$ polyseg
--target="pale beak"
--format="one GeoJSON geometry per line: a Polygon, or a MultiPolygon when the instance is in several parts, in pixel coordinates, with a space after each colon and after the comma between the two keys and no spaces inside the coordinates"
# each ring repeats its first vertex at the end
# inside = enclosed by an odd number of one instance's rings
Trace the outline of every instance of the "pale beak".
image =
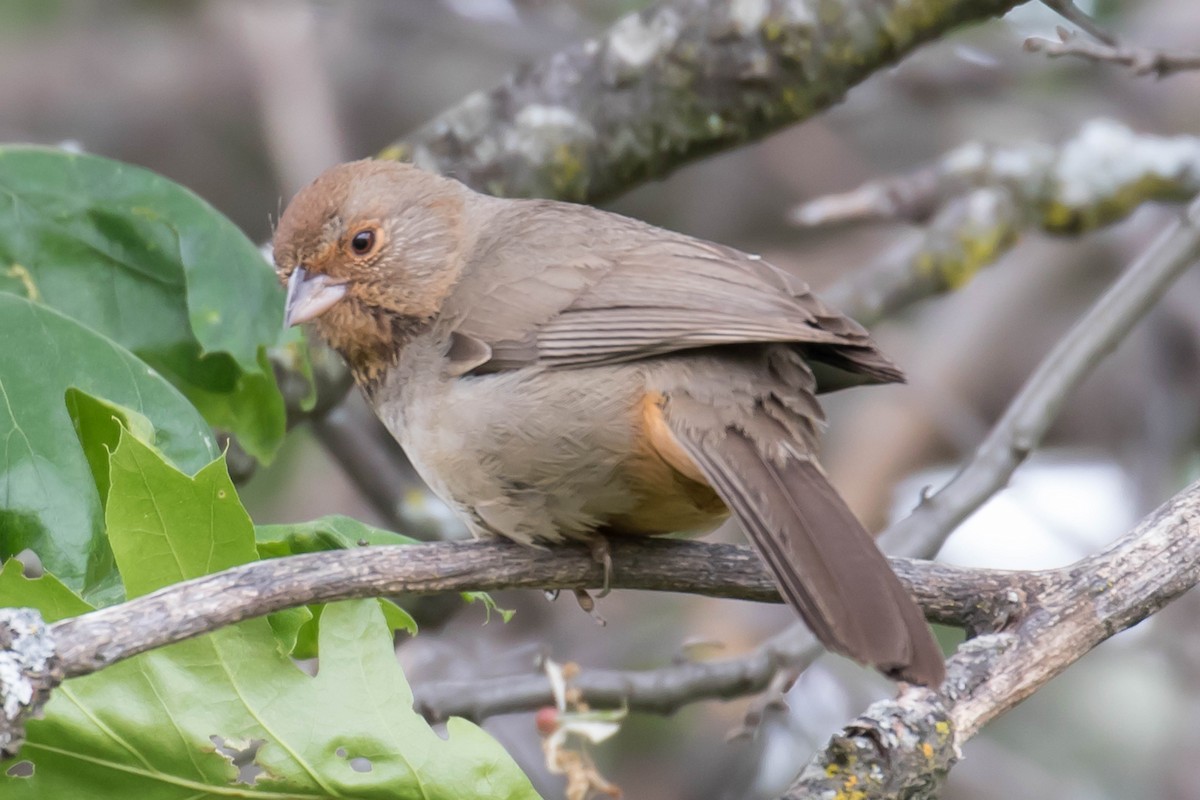
{"type": "Polygon", "coordinates": [[[302,267],[296,266],[289,279],[285,307],[284,328],[290,327],[316,318],[327,311],[345,295],[346,289],[344,284],[332,282],[326,275],[320,274],[309,275],[302,267]]]}

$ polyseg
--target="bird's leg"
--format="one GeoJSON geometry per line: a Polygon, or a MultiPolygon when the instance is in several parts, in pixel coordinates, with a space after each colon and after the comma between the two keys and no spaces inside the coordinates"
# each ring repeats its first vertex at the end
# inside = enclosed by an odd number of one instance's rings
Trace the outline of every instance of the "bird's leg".
{"type": "Polygon", "coordinates": [[[611,590],[611,579],[613,571],[613,565],[610,542],[607,536],[598,532],[591,540],[590,549],[593,560],[602,566],[604,578],[600,592],[596,595],[597,599],[607,596],[611,590]]]}
{"type": "Polygon", "coordinates": [[[602,566],[604,575],[602,587],[599,593],[594,597],[585,589],[577,589],[573,590],[577,601],[582,610],[586,612],[600,625],[606,625],[606,621],[597,613],[595,600],[604,597],[610,593],[613,567],[610,544],[606,535],[597,532],[590,540],[590,552],[593,560],[602,566]]]}

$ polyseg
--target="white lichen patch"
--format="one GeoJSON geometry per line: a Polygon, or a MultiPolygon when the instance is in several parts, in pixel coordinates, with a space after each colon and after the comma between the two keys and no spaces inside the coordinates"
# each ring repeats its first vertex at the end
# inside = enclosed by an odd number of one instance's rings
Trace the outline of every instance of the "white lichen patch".
{"type": "Polygon", "coordinates": [[[648,65],[675,43],[681,28],[681,23],[677,13],[669,8],[664,8],[644,19],[641,14],[632,14],[618,21],[611,30],[608,40],[608,57],[612,66],[619,67],[621,72],[639,70],[648,65]]]}
{"type": "Polygon", "coordinates": [[[1070,206],[1088,206],[1115,196],[1124,188],[1145,180],[1160,180],[1177,186],[1182,191],[1200,191],[1200,139],[1188,136],[1158,137],[1137,134],[1123,124],[1108,119],[1097,119],[1087,123],[1075,138],[1063,145],[1054,171],[1059,185],[1059,201],[1070,206]]]}
{"type": "Polygon", "coordinates": [[[744,36],[757,30],[762,24],[765,19],[769,9],[768,0],[732,0],[729,5],[729,15],[735,29],[739,34],[744,36]]]}
{"type": "Polygon", "coordinates": [[[9,646],[0,653],[0,707],[6,720],[15,720],[22,708],[27,707],[33,700],[35,688],[30,676],[43,674],[48,671],[50,662],[54,655],[54,646],[42,617],[35,609],[25,608],[0,608],[0,629],[8,632],[9,646]]]}
{"type": "Polygon", "coordinates": [[[780,21],[788,27],[801,27],[815,25],[817,20],[816,12],[808,0],[789,0],[781,7],[780,21]]]}
{"type": "Polygon", "coordinates": [[[1035,142],[1023,147],[1002,149],[994,153],[991,164],[990,172],[998,180],[1005,183],[1019,183],[1028,184],[1031,188],[1041,185],[1047,175],[1055,157],[1055,149],[1050,145],[1035,142]]]}
{"type": "Polygon", "coordinates": [[[530,104],[519,111],[512,126],[506,133],[503,146],[505,151],[519,154],[532,163],[541,164],[556,161],[557,150],[564,145],[595,138],[595,130],[589,122],[574,111],[566,107],[535,104],[530,104]]]}

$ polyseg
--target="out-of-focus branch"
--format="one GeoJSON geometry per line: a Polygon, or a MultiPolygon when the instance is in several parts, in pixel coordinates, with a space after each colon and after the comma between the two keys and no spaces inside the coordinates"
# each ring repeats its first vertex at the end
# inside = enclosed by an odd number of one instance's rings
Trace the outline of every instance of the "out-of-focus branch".
{"type": "Polygon", "coordinates": [[[828,301],[868,326],[920,300],[961,287],[980,270],[1011,249],[1024,229],[1033,226],[1052,233],[1077,234],[1098,229],[1124,218],[1146,201],[1185,201],[1200,192],[1200,137],[1162,137],[1138,134],[1119,123],[1099,118],[1084,125],[1077,136],[1057,146],[1036,142],[1001,148],[974,143],[958,148],[934,164],[909,174],[873,181],[849,192],[818,198],[796,208],[791,215],[796,224],[807,226],[870,220],[895,220],[925,224],[921,232],[873,265],[850,276],[824,292],[828,301]]]}
{"type": "Polygon", "coordinates": [[[1040,574],[1046,582],[1030,601],[1030,609],[1010,629],[969,640],[947,662],[947,679],[940,693],[915,688],[903,692],[897,699],[877,703],[828,742],[783,797],[790,800],[850,795],[866,800],[935,796],[936,786],[959,757],[961,746],[991,720],[1018,704],[1101,642],[1148,617],[1200,582],[1200,484],[1193,485],[1147,517],[1132,531],[1103,552],[1065,568],[1040,574]]]}
{"type": "Polygon", "coordinates": [[[1012,247],[1020,236],[1019,214],[1009,192],[993,187],[980,187],[948,201],[920,232],[897,243],[874,263],[847,276],[821,293],[829,304],[869,327],[929,298],[950,292],[968,283],[977,272],[995,261],[1012,247]]]}
{"type": "Polygon", "coordinates": [[[1116,41],[1106,42],[1094,42],[1083,39],[1076,33],[1060,26],[1056,30],[1057,40],[1031,36],[1024,41],[1025,51],[1042,53],[1050,58],[1075,57],[1099,63],[1110,63],[1130,68],[1134,74],[1139,76],[1152,75],[1161,79],[1174,73],[1200,69],[1200,53],[1169,52],[1150,48],[1123,45],[1116,41]]]}
{"type": "Polygon", "coordinates": [[[478,189],[503,196],[539,196],[581,201],[604,199],[710,153],[748,142],[809,117],[841,100],[850,87],[959,25],[1000,16],[1023,0],[858,0],[727,3],[710,0],[674,0],[625,17],[600,36],[563,51],[508,77],[495,90],[474,94],[382,152],[380,157],[414,161],[420,166],[456,177],[478,189]]]}
{"type": "MultiPolygon", "coordinates": [[[[708,699],[729,699],[758,693],[767,689],[779,670],[803,668],[824,651],[813,636],[799,626],[794,626],[771,638],[746,655],[734,658],[708,661],[690,661],[650,670],[619,670],[583,669],[569,681],[569,686],[591,708],[621,708],[655,714],[671,714],[686,705],[708,699]]],[[[555,701],[550,680],[543,674],[532,674],[465,681],[427,683],[414,685],[414,708],[431,721],[442,721],[452,716],[460,716],[478,721],[497,715],[527,711],[553,705],[555,701]]]]}
{"type": "Polygon", "coordinates": [[[1123,219],[1143,203],[1152,200],[1181,201],[1200,193],[1200,138],[1192,136],[1165,137],[1136,133],[1121,122],[1100,118],[1085,123],[1076,136],[1056,146],[1037,141],[1010,146],[992,146],[976,142],[959,147],[935,163],[912,173],[873,181],[846,193],[818,198],[797,207],[790,215],[796,224],[807,226],[874,220],[893,220],[924,223],[949,202],[979,187],[1008,192],[1023,224],[1053,233],[1076,234],[1087,232],[1123,219]]]}
{"type": "Polygon", "coordinates": [[[881,545],[891,552],[918,555],[934,554],[952,531],[991,496],[1006,485],[1012,474],[1041,440],[1071,393],[1103,358],[1124,339],[1137,321],[1148,311],[1178,276],[1200,259],[1200,199],[1196,200],[1126,271],[1046,356],[972,458],[944,488],[924,499],[912,514],[889,528],[881,538],[881,545]]]}

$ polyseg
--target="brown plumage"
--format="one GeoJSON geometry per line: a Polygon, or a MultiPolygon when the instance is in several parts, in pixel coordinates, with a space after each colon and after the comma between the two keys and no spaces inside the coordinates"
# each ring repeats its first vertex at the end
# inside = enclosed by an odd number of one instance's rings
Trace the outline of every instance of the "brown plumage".
{"type": "Polygon", "coordinates": [[[828,482],[815,459],[822,415],[815,393],[860,383],[903,380],[858,324],[823,305],[803,283],[753,256],[591,208],[555,202],[494,199],[404,164],[364,161],[332,168],[299,193],[281,218],[275,237],[275,262],[288,287],[288,322],[313,321],[319,333],[344,355],[377,412],[434,491],[459,513],[476,536],[503,536],[531,545],[593,538],[604,533],[653,534],[709,529],[734,512],[785,596],[827,647],[904,680],[933,686],[943,680],[943,658],[923,618],[867,534],[828,482]]]}

